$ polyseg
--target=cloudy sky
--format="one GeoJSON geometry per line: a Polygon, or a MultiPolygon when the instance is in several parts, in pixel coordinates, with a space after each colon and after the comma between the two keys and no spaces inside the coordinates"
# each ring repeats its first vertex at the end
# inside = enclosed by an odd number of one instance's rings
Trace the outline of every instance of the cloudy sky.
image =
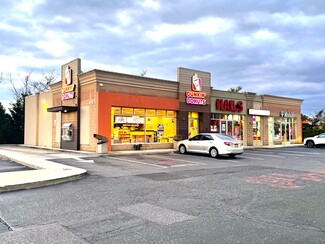
{"type": "Polygon", "coordinates": [[[177,80],[177,67],[191,68],[210,72],[212,76],[212,86],[216,89],[226,90],[232,87],[242,86],[245,91],[304,99],[302,113],[313,115],[325,107],[325,0],[319,0],[194,0],[72,0],[68,1],[58,0],[1,0],[0,17],[0,73],[4,74],[0,88],[0,101],[5,105],[14,100],[8,89],[9,85],[7,77],[10,73],[16,82],[30,71],[33,71],[31,79],[40,80],[43,72],[54,70],[58,75],[62,64],[76,58],[82,58],[82,70],[100,69],[137,75],[147,70],[147,77],[177,80]]]}

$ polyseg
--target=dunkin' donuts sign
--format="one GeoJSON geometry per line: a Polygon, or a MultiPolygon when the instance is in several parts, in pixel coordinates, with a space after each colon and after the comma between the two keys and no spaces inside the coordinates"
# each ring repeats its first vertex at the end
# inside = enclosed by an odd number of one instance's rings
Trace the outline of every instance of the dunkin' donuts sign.
{"type": "Polygon", "coordinates": [[[64,72],[64,76],[62,84],[61,93],[61,98],[62,100],[66,100],[70,99],[75,98],[75,93],[76,85],[74,84],[72,84],[72,71],[70,67],[68,66],[67,66],[64,72]]]}
{"type": "Polygon", "coordinates": [[[206,105],[206,93],[204,92],[202,92],[202,78],[199,78],[197,74],[195,74],[192,76],[192,80],[191,85],[192,91],[186,91],[186,95],[185,93],[186,98],[186,102],[187,104],[200,105],[206,105]]]}

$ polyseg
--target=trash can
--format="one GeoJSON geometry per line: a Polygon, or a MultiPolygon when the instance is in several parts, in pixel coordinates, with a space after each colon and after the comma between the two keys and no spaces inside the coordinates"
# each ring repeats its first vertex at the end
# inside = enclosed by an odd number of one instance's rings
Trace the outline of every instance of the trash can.
{"type": "Polygon", "coordinates": [[[100,153],[107,153],[108,149],[107,151],[108,143],[108,139],[104,136],[98,134],[94,134],[94,137],[98,140],[97,145],[97,152],[100,153]]]}
{"type": "Polygon", "coordinates": [[[106,142],[98,142],[97,145],[98,145],[97,148],[97,152],[100,153],[106,153],[108,152],[107,147],[108,147],[108,143],[106,142]]]}
{"type": "Polygon", "coordinates": [[[142,144],[135,144],[134,147],[135,150],[140,150],[142,146],[142,144]]]}

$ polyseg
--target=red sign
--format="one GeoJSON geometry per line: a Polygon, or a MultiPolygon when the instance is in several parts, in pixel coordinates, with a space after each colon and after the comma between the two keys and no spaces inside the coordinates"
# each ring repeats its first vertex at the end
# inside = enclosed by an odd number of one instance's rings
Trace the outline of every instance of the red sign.
{"type": "Polygon", "coordinates": [[[216,109],[222,111],[238,112],[242,112],[243,110],[243,102],[241,101],[235,102],[234,100],[220,99],[216,99],[216,109]]]}
{"type": "Polygon", "coordinates": [[[201,105],[206,105],[206,99],[202,99],[198,98],[187,97],[186,99],[186,103],[188,104],[201,105]]]}
{"type": "Polygon", "coordinates": [[[66,100],[71,99],[75,97],[75,92],[73,91],[71,92],[63,93],[61,97],[63,99],[61,100],[66,100]]]}
{"type": "Polygon", "coordinates": [[[206,97],[206,93],[204,92],[199,92],[187,91],[186,93],[186,97],[191,97],[200,98],[204,99],[206,97]]]}

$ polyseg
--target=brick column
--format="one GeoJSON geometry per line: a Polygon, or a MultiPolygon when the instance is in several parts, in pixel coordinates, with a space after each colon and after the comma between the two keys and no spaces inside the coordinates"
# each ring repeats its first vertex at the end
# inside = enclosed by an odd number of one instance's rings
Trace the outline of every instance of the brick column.
{"type": "Polygon", "coordinates": [[[252,117],[251,115],[247,115],[246,124],[246,136],[247,146],[253,146],[253,130],[252,117]]]}
{"type": "Polygon", "coordinates": [[[268,128],[268,117],[261,117],[262,124],[261,127],[262,132],[261,130],[262,141],[263,145],[269,145],[269,140],[268,135],[269,137],[268,128]]]}

